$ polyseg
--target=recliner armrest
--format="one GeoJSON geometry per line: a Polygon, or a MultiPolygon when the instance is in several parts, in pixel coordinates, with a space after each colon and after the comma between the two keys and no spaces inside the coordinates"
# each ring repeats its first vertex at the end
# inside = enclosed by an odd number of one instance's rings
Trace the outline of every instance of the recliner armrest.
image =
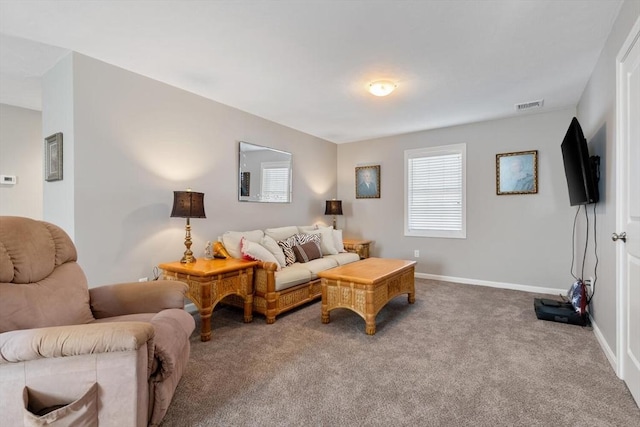
{"type": "Polygon", "coordinates": [[[184,309],[184,300],[188,287],[185,283],[179,281],[159,280],[151,282],[137,282],[108,285],[89,289],[91,309],[96,319],[104,318],[122,315],[142,313],[157,313],[165,309],[177,308],[184,309]]]}
{"type": "Polygon", "coordinates": [[[154,338],[154,328],[150,323],[140,322],[114,322],[112,323],[73,325],[10,331],[0,334],[0,364],[19,362],[48,358],[114,352],[135,351],[154,338]]]}

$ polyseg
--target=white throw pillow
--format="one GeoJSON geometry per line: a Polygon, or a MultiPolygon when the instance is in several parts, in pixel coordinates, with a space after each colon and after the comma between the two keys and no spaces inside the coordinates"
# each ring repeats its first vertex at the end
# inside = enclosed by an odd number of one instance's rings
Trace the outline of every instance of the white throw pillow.
{"type": "Polygon", "coordinates": [[[244,259],[254,260],[259,261],[270,262],[274,263],[278,266],[278,270],[281,268],[279,262],[272,253],[260,244],[249,240],[245,238],[241,238],[241,252],[244,259]]]}
{"type": "Polygon", "coordinates": [[[343,238],[343,234],[342,230],[333,230],[334,245],[339,254],[340,253],[346,252],[344,247],[343,238]]]}
{"type": "Polygon", "coordinates": [[[271,236],[265,235],[261,241],[261,245],[265,247],[268,251],[272,253],[276,259],[281,268],[286,266],[286,261],[284,253],[282,249],[278,244],[271,236]]]}
{"type": "Polygon", "coordinates": [[[320,234],[321,238],[321,248],[323,255],[333,255],[338,254],[338,250],[335,247],[333,235],[333,227],[326,227],[318,226],[317,230],[307,233],[310,234],[320,234]]]}
{"type": "Polygon", "coordinates": [[[263,230],[254,230],[245,232],[227,231],[222,235],[223,243],[226,249],[233,258],[242,258],[241,247],[241,240],[243,237],[252,242],[259,243],[264,235],[263,230]]]}

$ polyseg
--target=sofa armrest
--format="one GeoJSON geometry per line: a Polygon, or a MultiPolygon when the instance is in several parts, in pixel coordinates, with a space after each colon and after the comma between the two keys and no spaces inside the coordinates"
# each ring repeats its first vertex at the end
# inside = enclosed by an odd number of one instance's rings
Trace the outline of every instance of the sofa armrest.
{"type": "MultiPolygon", "coordinates": [[[[275,292],[275,272],[277,271],[278,265],[272,262],[259,262],[254,271],[254,286],[256,290],[263,295],[274,294],[275,292]]],[[[270,296],[271,300],[276,296],[270,296]]]]}
{"type": "Polygon", "coordinates": [[[184,299],[188,288],[187,284],[177,281],[160,280],[152,282],[139,282],[125,283],[103,286],[89,289],[91,309],[96,319],[104,318],[122,315],[142,313],[157,313],[165,309],[177,308],[184,309],[184,299]]]}
{"type": "Polygon", "coordinates": [[[278,267],[277,263],[265,261],[260,261],[257,266],[257,267],[265,270],[274,272],[277,271],[278,267]]]}
{"type": "Polygon", "coordinates": [[[19,362],[48,358],[115,352],[135,351],[154,338],[154,328],[150,323],[140,322],[115,322],[113,323],[73,325],[11,331],[0,334],[0,364],[19,362]]]}

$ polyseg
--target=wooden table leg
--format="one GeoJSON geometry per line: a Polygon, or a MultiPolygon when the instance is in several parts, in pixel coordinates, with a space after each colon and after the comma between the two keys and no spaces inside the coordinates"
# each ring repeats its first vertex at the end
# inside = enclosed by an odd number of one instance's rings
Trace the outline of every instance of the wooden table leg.
{"type": "Polygon", "coordinates": [[[211,328],[211,320],[213,308],[209,308],[207,309],[199,310],[200,315],[201,319],[201,341],[205,342],[210,340],[212,335],[211,328]]]}
{"type": "Polygon", "coordinates": [[[373,320],[368,319],[364,322],[366,322],[365,329],[365,333],[368,335],[374,335],[376,332],[376,328],[375,317],[371,316],[373,317],[373,320]]]}
{"type": "Polygon", "coordinates": [[[325,304],[323,304],[322,307],[321,317],[321,321],[323,324],[327,324],[330,323],[330,316],[329,312],[328,312],[325,304]]]}
{"type": "Polygon", "coordinates": [[[252,322],[253,318],[252,314],[253,302],[253,295],[246,295],[244,299],[244,323],[248,323],[252,322]]]}

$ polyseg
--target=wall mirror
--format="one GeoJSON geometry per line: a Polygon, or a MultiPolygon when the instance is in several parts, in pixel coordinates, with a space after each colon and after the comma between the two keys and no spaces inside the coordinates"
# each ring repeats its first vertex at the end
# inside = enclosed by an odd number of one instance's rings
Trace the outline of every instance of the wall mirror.
{"type": "Polygon", "coordinates": [[[292,174],[292,157],[291,153],[245,142],[239,142],[239,166],[238,191],[239,201],[275,203],[287,203],[291,202],[292,174]]]}

